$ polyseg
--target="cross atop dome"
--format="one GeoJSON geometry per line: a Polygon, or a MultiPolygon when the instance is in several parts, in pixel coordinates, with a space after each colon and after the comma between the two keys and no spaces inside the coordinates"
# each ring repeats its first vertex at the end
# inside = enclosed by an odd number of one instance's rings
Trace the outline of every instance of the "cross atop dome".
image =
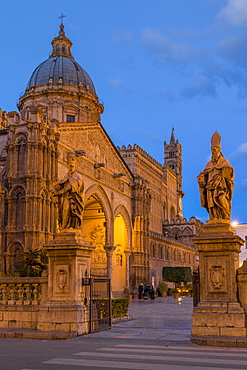
{"type": "Polygon", "coordinates": [[[63,18],[67,17],[66,16],[66,14],[65,16],[62,12],[61,15],[57,18],[61,19],[61,25],[63,25],[63,18]]]}

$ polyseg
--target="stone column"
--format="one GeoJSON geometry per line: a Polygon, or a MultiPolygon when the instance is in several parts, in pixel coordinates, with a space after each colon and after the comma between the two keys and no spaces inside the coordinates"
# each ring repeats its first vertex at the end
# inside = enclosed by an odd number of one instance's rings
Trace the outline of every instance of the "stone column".
{"type": "Polygon", "coordinates": [[[95,247],[85,241],[79,231],[57,233],[55,239],[43,246],[47,252],[49,261],[48,266],[48,284],[47,301],[43,303],[40,308],[39,317],[38,330],[45,331],[54,331],[73,332],[78,335],[88,333],[88,321],[85,316],[87,310],[84,304],[84,295],[85,297],[84,287],[82,287],[82,279],[86,273],[90,273],[90,259],[92,251],[95,247]]]}
{"type": "Polygon", "coordinates": [[[116,248],[116,246],[105,245],[104,248],[106,252],[107,258],[107,274],[108,278],[112,279],[112,257],[113,253],[116,248]]]}
{"type": "Polygon", "coordinates": [[[130,276],[130,265],[129,258],[131,254],[131,251],[130,250],[126,250],[124,251],[126,258],[126,280],[125,284],[127,289],[131,288],[130,287],[130,283],[129,282],[130,278],[129,274],[130,276]]]}
{"type": "Polygon", "coordinates": [[[212,221],[208,221],[203,234],[192,240],[197,246],[199,254],[200,284],[200,300],[197,306],[194,308],[192,320],[192,341],[195,343],[201,343],[199,337],[204,337],[204,344],[208,344],[207,336],[224,337],[246,337],[245,316],[244,311],[239,302],[237,296],[237,290],[236,271],[238,267],[238,257],[241,247],[244,242],[240,237],[233,232],[233,228],[230,226],[229,221],[218,220],[218,223],[213,224],[212,221]]]}

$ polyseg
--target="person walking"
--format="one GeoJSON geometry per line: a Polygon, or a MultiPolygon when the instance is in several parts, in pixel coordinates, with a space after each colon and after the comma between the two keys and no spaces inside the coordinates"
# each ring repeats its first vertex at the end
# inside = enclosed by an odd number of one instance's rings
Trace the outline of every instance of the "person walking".
{"type": "Polygon", "coordinates": [[[143,283],[141,283],[138,288],[138,299],[142,299],[143,298],[144,288],[143,283]]]}
{"type": "Polygon", "coordinates": [[[149,296],[151,300],[154,300],[155,299],[154,294],[154,288],[152,284],[149,284],[149,296]]]}

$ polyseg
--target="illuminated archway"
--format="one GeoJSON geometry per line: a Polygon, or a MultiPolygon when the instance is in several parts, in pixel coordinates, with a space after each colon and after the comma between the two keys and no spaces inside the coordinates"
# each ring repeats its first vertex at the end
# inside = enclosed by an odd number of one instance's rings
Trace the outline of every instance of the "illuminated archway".
{"type": "Polygon", "coordinates": [[[112,289],[114,296],[121,296],[124,289],[128,287],[128,280],[129,278],[127,269],[129,265],[127,259],[129,258],[129,254],[125,252],[129,250],[128,236],[128,232],[125,219],[121,213],[118,213],[114,220],[114,244],[116,248],[113,254],[113,259],[112,282],[112,289]]]}
{"type": "Polygon", "coordinates": [[[104,249],[106,242],[106,219],[104,209],[102,205],[99,201],[95,195],[91,195],[87,200],[85,204],[83,218],[83,234],[85,235],[85,239],[90,242],[95,246],[95,250],[92,254],[91,263],[91,275],[106,276],[107,272],[107,260],[106,253],[104,249]]]}

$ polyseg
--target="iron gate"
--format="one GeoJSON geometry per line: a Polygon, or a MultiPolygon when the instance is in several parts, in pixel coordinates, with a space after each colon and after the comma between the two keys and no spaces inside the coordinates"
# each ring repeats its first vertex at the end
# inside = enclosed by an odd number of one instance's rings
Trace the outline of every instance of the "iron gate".
{"type": "Polygon", "coordinates": [[[111,286],[109,278],[101,277],[94,277],[90,279],[90,310],[89,314],[90,328],[90,333],[108,329],[112,328],[111,327],[111,286]]]}

